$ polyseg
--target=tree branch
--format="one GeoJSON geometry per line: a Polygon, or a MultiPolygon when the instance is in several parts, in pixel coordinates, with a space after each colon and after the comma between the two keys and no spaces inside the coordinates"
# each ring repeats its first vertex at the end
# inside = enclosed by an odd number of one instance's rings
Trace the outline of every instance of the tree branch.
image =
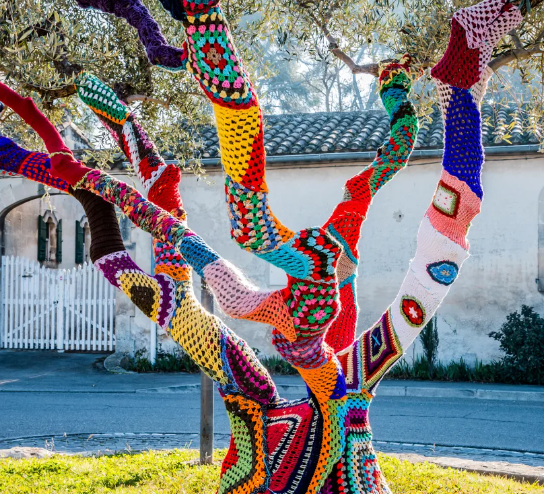
{"type": "Polygon", "coordinates": [[[51,89],[45,88],[28,83],[23,83],[23,87],[28,90],[37,92],[45,102],[45,106],[50,106],[54,100],[68,97],[76,93],[76,89],[75,84],[71,84],[63,86],[59,88],[51,89]]]}
{"type": "Polygon", "coordinates": [[[170,101],[168,100],[166,101],[155,98],[149,96],[137,94],[133,94],[126,97],[126,103],[130,103],[135,101],[150,102],[161,105],[167,109],[170,107],[170,101]]]}
{"type": "MultiPolygon", "coordinates": [[[[337,40],[329,30],[326,22],[321,21],[308,9],[307,14],[310,18],[322,32],[329,45],[329,51],[349,68],[352,74],[369,74],[378,77],[379,73],[379,63],[360,64],[356,63],[351,57],[340,48],[337,40]]],[[[497,57],[489,63],[490,68],[495,71],[501,67],[515,60],[522,60],[544,52],[539,48],[534,48],[528,49],[524,48],[516,29],[507,34],[511,36],[516,48],[497,57]]],[[[543,4],[544,0],[521,0],[520,7],[522,14],[527,15],[527,3],[530,3],[531,9],[543,4]]],[[[534,44],[540,43],[544,37],[544,31],[539,34],[534,44]]],[[[428,68],[430,64],[423,62],[421,68],[428,68]]],[[[416,60],[417,56],[412,58],[416,60]]]]}
{"type": "Polygon", "coordinates": [[[523,49],[523,45],[515,28],[508,33],[512,39],[517,50],[518,49],[523,49]]]}
{"type": "Polygon", "coordinates": [[[522,60],[527,59],[535,55],[542,54],[544,52],[541,48],[537,48],[527,49],[521,48],[523,49],[517,49],[511,50],[499,56],[494,59],[488,64],[491,69],[496,72],[499,68],[510,63],[511,62],[517,60],[522,60]]]}
{"type": "Polygon", "coordinates": [[[326,24],[319,21],[315,15],[311,12],[307,13],[312,20],[319,28],[323,33],[329,45],[330,52],[347,66],[353,74],[369,74],[378,77],[379,73],[379,65],[376,63],[363,64],[361,65],[357,63],[347,54],[340,48],[338,42],[329,30],[326,24]]]}

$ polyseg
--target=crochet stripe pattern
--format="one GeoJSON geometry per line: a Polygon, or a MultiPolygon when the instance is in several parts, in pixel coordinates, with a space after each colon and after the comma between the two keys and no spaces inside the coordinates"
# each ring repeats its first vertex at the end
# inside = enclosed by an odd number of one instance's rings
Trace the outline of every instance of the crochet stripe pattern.
{"type": "MultiPolygon", "coordinates": [[[[395,301],[372,327],[354,341],[356,314],[354,291],[358,256],[357,245],[372,198],[407,162],[417,134],[417,118],[407,98],[410,87],[409,59],[385,66],[380,73],[380,96],[390,116],[391,136],[378,152],[374,162],[346,184],[345,196],[323,228],[309,228],[296,233],[283,228],[268,209],[264,167],[264,147],[261,151],[262,119],[256,97],[233,45],[218,2],[183,3],[183,14],[173,12],[183,19],[188,35],[187,63],[211,100],[224,128],[240,128],[239,138],[227,132],[234,153],[226,164],[229,211],[241,233],[234,239],[246,249],[284,269],[289,275],[286,289],[269,293],[259,291],[188,228],[180,197],[173,204],[162,192],[178,187],[179,173],[168,176],[165,165],[135,118],[100,81],[84,74],[78,82],[79,95],[98,113],[134,165],[150,198],[146,200],[138,191],[100,171],[88,169],[69,157],[53,157],[50,172],[76,187],[69,189],[89,213],[96,265],[112,284],[122,289],[151,319],[163,325],[219,386],[231,422],[232,440],[221,470],[219,493],[390,493],[373,449],[368,410],[379,382],[430,319],[456,279],[468,252],[467,230],[480,209],[483,192],[480,179],[483,159],[479,105],[491,72],[486,68],[480,71],[481,56],[487,56],[487,46],[467,64],[464,50],[449,49],[444,56],[455,66],[467,65],[467,72],[480,75],[471,85],[436,76],[445,128],[445,148],[442,174],[431,204],[419,228],[416,253],[395,301]],[[282,355],[295,365],[308,386],[309,398],[296,401],[280,400],[272,380],[248,346],[217,318],[203,310],[192,293],[189,280],[176,278],[175,272],[187,272],[189,266],[208,280],[219,300],[236,316],[285,323],[281,331],[274,330],[274,343],[282,355]],[[118,226],[110,226],[114,203],[138,226],[148,232],[182,262],[172,267],[173,277],[165,271],[149,277],[135,265],[119,242],[118,226]],[[110,243],[105,241],[104,229],[115,230],[110,243]],[[206,69],[212,64],[217,83],[206,69]],[[226,53],[232,64],[221,60],[226,53]]],[[[478,34],[482,40],[498,42],[511,18],[521,18],[503,0],[485,1],[474,12],[486,9],[499,15],[478,34]]],[[[476,37],[460,11],[458,24],[451,23],[457,40],[463,34],[467,47],[476,37]]],[[[122,1],[123,15],[135,19],[129,9],[135,2],[122,1]]],[[[13,164],[8,157],[0,162],[6,170],[13,164]]]]}

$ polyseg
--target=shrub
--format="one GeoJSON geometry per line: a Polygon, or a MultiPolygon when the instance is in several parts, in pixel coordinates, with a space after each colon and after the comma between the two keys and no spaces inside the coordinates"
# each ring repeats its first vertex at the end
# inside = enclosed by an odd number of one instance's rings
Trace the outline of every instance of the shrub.
{"type": "MultiPolygon", "coordinates": [[[[160,348],[158,348],[155,364],[152,364],[149,358],[147,349],[141,349],[134,353],[134,357],[128,358],[127,370],[140,373],[161,372],[177,372],[198,373],[200,370],[196,363],[191,358],[191,357],[180,349],[169,354],[160,348]]],[[[287,362],[279,356],[266,356],[258,358],[264,366],[271,374],[282,375],[296,375],[297,371],[287,362]]],[[[253,349],[257,357],[260,353],[259,349],[253,349]]]]}
{"type": "Polygon", "coordinates": [[[191,357],[180,349],[171,353],[167,353],[159,347],[154,364],[152,364],[148,356],[147,348],[136,351],[134,357],[130,358],[126,369],[139,373],[160,372],[180,372],[197,373],[201,370],[191,358],[191,357]]]}
{"type": "Polygon", "coordinates": [[[502,364],[495,362],[488,363],[476,362],[475,367],[470,366],[462,359],[444,364],[438,361],[433,367],[433,374],[429,373],[430,366],[425,356],[418,356],[411,364],[402,359],[392,369],[386,376],[386,379],[405,379],[447,381],[497,383],[504,382],[502,379],[502,364]]]}
{"type": "Polygon", "coordinates": [[[439,340],[436,321],[436,317],[430,319],[420,334],[419,337],[422,344],[424,355],[428,368],[428,372],[431,378],[434,378],[435,369],[434,369],[437,359],[439,340]]]}
{"type": "Polygon", "coordinates": [[[501,349],[505,354],[499,363],[501,365],[505,381],[514,383],[521,382],[532,384],[544,384],[544,319],[531,307],[523,305],[520,312],[513,312],[507,316],[506,321],[498,331],[489,332],[489,336],[500,342],[501,349]]]}

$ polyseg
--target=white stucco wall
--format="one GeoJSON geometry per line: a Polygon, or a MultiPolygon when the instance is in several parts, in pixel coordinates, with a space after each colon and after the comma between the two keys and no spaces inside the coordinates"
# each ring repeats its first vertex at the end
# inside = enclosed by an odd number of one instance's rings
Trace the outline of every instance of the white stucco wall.
{"type": "MultiPolygon", "coordinates": [[[[486,361],[500,356],[497,343],[486,335],[499,327],[509,313],[520,308],[522,304],[532,305],[539,313],[544,314],[544,299],[537,289],[538,267],[538,196],[544,185],[544,158],[538,155],[530,158],[489,158],[483,176],[485,195],[482,212],[475,220],[470,232],[471,256],[464,265],[461,275],[438,312],[438,327],[440,339],[439,358],[444,361],[462,357],[472,363],[476,358],[486,361]]],[[[416,161],[384,188],[376,197],[364,227],[360,250],[362,258],[358,290],[360,309],[360,332],[372,325],[394,299],[415,250],[418,225],[431,200],[441,169],[438,159],[430,164],[416,161]]],[[[294,230],[323,223],[341,197],[344,182],[364,165],[357,164],[350,166],[326,167],[270,168],[267,173],[272,210],[287,226],[294,230]]],[[[223,174],[215,173],[208,177],[209,184],[190,175],[185,176],[182,183],[182,196],[189,215],[189,224],[219,253],[239,266],[259,287],[270,287],[270,268],[266,263],[239,249],[229,238],[229,228],[223,196],[223,174]]],[[[229,325],[254,347],[258,347],[265,353],[272,353],[269,328],[245,321],[228,321],[229,325]]]]}
{"type": "MultiPolygon", "coordinates": [[[[438,313],[438,328],[440,337],[439,358],[444,361],[462,357],[472,363],[476,358],[487,361],[500,356],[497,343],[486,335],[491,331],[498,329],[508,314],[527,303],[544,315],[544,300],[537,288],[539,195],[544,186],[544,157],[536,155],[527,157],[489,157],[483,177],[485,197],[481,214],[476,218],[470,231],[471,255],[438,313]]],[[[418,225],[431,200],[441,170],[439,159],[414,162],[377,194],[365,224],[360,249],[362,259],[359,278],[360,332],[372,325],[394,299],[415,250],[418,225]]],[[[272,210],[287,226],[295,230],[324,223],[342,195],[342,186],[348,178],[364,167],[363,163],[321,167],[305,164],[299,167],[269,167],[267,174],[272,210]]],[[[238,248],[230,238],[221,172],[211,172],[205,180],[189,174],[184,175],[181,188],[190,226],[224,257],[237,265],[261,288],[278,289],[285,275],[254,256],[238,248]]],[[[36,218],[47,207],[44,201],[37,200],[12,210],[6,221],[6,253],[36,258],[36,218]]],[[[143,347],[149,348],[150,326],[148,319],[120,293],[118,300],[118,350],[132,352],[143,347]]],[[[83,210],[72,197],[51,197],[58,218],[63,218],[63,267],[72,267],[74,262],[74,221],[81,218],[83,210]]],[[[273,353],[270,327],[255,323],[224,318],[225,322],[252,346],[267,354],[273,353]]],[[[150,270],[150,237],[133,227],[125,242],[138,264],[145,270],[150,270]]],[[[0,199],[16,198],[14,191],[27,189],[20,178],[0,180],[0,199]]],[[[174,346],[160,329],[157,341],[167,350],[174,346]]],[[[195,292],[200,294],[200,280],[195,276],[195,292]]],[[[410,349],[409,356],[419,350],[410,349]]]]}

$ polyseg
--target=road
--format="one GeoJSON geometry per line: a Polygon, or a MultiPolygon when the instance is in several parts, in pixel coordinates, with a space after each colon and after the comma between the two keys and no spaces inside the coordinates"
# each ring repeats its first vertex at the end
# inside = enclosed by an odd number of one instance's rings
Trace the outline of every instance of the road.
{"type": "MultiPolygon", "coordinates": [[[[30,361],[26,367],[19,362],[20,357],[0,352],[0,449],[20,445],[42,446],[54,436],[56,450],[71,450],[122,449],[127,444],[134,450],[142,447],[167,448],[198,444],[199,404],[198,376],[184,375],[112,375],[92,367],[95,356],[67,356],[65,361],[50,368],[35,369],[30,361]],[[167,386],[175,386],[181,384],[188,386],[169,393],[167,386]]],[[[378,448],[384,450],[417,448],[413,443],[454,447],[541,453],[533,456],[532,462],[544,467],[544,402],[379,396],[379,392],[371,407],[370,418],[378,448]]],[[[215,442],[218,447],[227,447],[229,429],[227,417],[222,401],[216,393],[215,406],[215,442]]],[[[304,388],[293,388],[282,393],[287,399],[303,396],[304,388]]],[[[298,383],[297,378],[283,377],[277,380],[283,383],[298,383]]]]}

